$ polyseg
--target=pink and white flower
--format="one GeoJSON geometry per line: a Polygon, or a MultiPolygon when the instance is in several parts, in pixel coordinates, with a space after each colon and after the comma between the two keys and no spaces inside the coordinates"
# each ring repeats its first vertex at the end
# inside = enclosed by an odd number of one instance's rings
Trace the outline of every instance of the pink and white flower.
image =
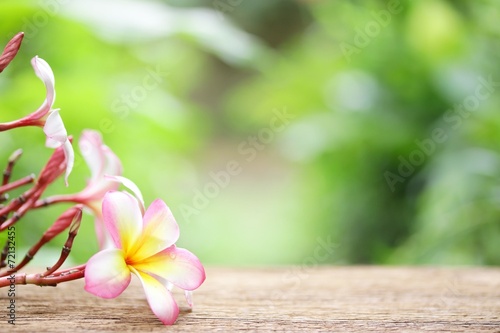
{"type": "Polygon", "coordinates": [[[120,160],[112,150],[104,144],[101,136],[99,132],[92,130],[84,130],[79,141],[79,147],[83,157],[91,172],[91,176],[84,190],[78,194],[79,202],[83,203],[90,207],[96,215],[101,215],[102,208],[101,206],[104,195],[109,191],[118,189],[119,183],[105,177],[107,176],[120,176],[122,173],[122,166],[120,160]]]}
{"type": "Polygon", "coordinates": [[[91,172],[91,177],[83,190],[74,194],[69,194],[57,195],[47,198],[38,204],[41,206],[46,203],[67,202],[80,203],[89,209],[95,217],[95,228],[100,248],[102,249],[106,247],[110,244],[111,240],[104,227],[104,223],[102,219],[102,202],[105,194],[109,191],[117,190],[120,184],[114,177],[121,176],[122,172],[122,165],[119,159],[116,155],[109,147],[105,145],[99,132],[92,130],[84,130],[79,140],[79,147],[82,155],[91,172]]]}
{"type": "Polygon", "coordinates": [[[109,191],[117,190],[120,184],[112,179],[108,178],[110,176],[120,176],[122,173],[122,166],[120,160],[110,148],[104,144],[101,136],[98,131],[88,130],[84,130],[79,141],[79,148],[91,172],[91,177],[83,191],[74,196],[74,202],[79,202],[91,209],[95,217],[95,228],[100,250],[110,245],[111,240],[105,229],[102,217],[102,202],[105,194],[109,191]]]}
{"type": "Polygon", "coordinates": [[[66,164],[65,181],[68,185],[67,179],[72,170],[74,163],[74,152],[66,130],[58,109],[52,109],[55,99],[55,80],[52,69],[46,61],[36,56],[31,61],[35,73],[44,83],[46,90],[46,98],[40,107],[34,112],[20,119],[6,123],[0,123],[0,131],[4,131],[19,127],[30,126],[37,126],[42,127],[46,137],[46,146],[50,148],[57,148],[62,146],[64,151],[66,164]]]}
{"type": "Polygon", "coordinates": [[[199,287],[205,281],[205,271],[199,259],[188,250],[176,247],[175,243],[179,236],[179,228],[170,210],[162,200],[158,199],[151,204],[143,216],[137,199],[125,192],[108,192],[105,196],[103,202],[103,212],[104,224],[113,241],[113,247],[102,250],[89,259],[85,271],[85,290],[97,296],[104,298],[114,298],[120,295],[127,287],[131,280],[131,273],[138,277],[145,291],[148,302],[154,314],[166,325],[171,325],[176,321],[179,311],[178,307],[169,289],[169,285],[172,284],[184,290],[191,291],[199,287]]]}

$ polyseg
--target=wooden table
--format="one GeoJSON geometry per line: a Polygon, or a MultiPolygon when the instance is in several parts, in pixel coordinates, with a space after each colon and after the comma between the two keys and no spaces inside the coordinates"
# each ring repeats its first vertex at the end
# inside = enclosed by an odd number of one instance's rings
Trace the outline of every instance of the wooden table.
{"type": "Polygon", "coordinates": [[[137,280],[117,299],[107,300],[97,298],[85,292],[81,280],[63,284],[56,287],[16,286],[16,327],[7,324],[7,289],[0,290],[0,311],[4,311],[0,332],[164,332],[168,331],[185,332],[227,332],[242,331],[321,332],[500,332],[500,268],[445,268],[377,267],[318,267],[314,268],[296,267],[251,269],[207,267],[207,279],[203,286],[194,293],[195,308],[189,312],[181,292],[175,293],[182,310],[174,327],[164,327],[150,311],[143,292],[137,280]]]}

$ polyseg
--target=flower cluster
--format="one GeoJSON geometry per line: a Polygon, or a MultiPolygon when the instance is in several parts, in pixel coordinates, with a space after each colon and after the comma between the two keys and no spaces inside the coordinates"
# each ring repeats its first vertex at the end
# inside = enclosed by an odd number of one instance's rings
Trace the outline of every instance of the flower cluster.
{"type": "MultiPolygon", "coordinates": [[[[23,151],[17,150],[10,156],[0,184],[0,232],[7,230],[19,222],[28,211],[63,203],[73,203],[72,207],[63,212],[59,217],[45,232],[37,243],[31,247],[22,261],[16,265],[8,260],[7,253],[11,240],[7,240],[0,258],[0,288],[13,283],[8,277],[12,272],[17,272],[29,263],[42,246],[64,231],[69,233],[58,261],[44,272],[37,274],[15,274],[15,284],[55,285],[80,278],[85,278],[85,290],[94,295],[104,298],[114,298],[121,294],[130,283],[132,273],[140,280],[153,313],[166,325],[173,324],[177,318],[179,309],[171,293],[172,286],[176,286],[184,290],[188,304],[192,307],[191,292],[199,287],[205,279],[205,271],[199,259],[186,249],[178,248],[175,244],[179,236],[179,227],[167,205],[160,199],[154,200],[146,211],[140,190],[133,182],[122,176],[122,166],[118,157],[104,144],[100,134],[92,130],[84,130],[78,141],[81,153],[90,169],[91,177],[84,189],[76,193],[44,196],[45,190],[63,174],[66,185],[74,163],[72,137],[68,135],[58,109],[53,108],[56,96],[54,75],[50,66],[45,60],[36,56],[31,61],[36,76],[42,80],[46,90],[46,96],[41,106],[30,114],[20,119],[0,123],[0,132],[27,126],[42,127],[45,134],[47,147],[55,149],[52,155],[37,176],[30,175],[11,182],[12,171],[23,151]],[[94,216],[96,235],[100,249],[87,263],[67,269],[59,270],[69,254],[80,225],[84,208],[94,216]],[[27,186],[31,187],[9,202],[8,192],[27,186]],[[133,194],[119,190],[120,185],[127,187],[133,194]]],[[[17,55],[24,33],[19,33],[9,41],[0,57],[0,74],[17,55]]]]}

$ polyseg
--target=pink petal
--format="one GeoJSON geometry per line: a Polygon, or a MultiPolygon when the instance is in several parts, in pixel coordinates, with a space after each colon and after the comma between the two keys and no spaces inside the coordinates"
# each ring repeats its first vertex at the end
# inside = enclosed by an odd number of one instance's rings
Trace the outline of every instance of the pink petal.
{"type": "Polygon", "coordinates": [[[101,219],[102,223],[102,227],[104,228],[104,223],[102,217],[102,199],[98,200],[90,200],[84,203],[90,212],[92,214],[98,218],[101,219]]]}
{"type": "Polygon", "coordinates": [[[102,207],[103,217],[105,226],[111,237],[116,247],[123,249],[128,257],[130,253],[130,250],[135,244],[141,235],[142,223],[142,218],[139,206],[139,204],[135,198],[128,193],[115,191],[117,192],[108,192],[104,197],[102,207]]]}
{"type": "Polygon", "coordinates": [[[194,303],[193,300],[192,291],[186,290],[184,292],[186,301],[191,309],[192,308],[193,308],[194,303]]]}
{"type": "Polygon", "coordinates": [[[79,147],[83,157],[91,172],[91,181],[94,181],[102,176],[106,161],[106,158],[101,148],[103,144],[101,136],[97,131],[89,130],[84,130],[80,138],[79,143],[79,147]]]}
{"type": "Polygon", "coordinates": [[[114,243],[107,231],[107,230],[104,225],[102,218],[103,217],[99,215],[95,215],[95,220],[94,220],[96,236],[98,241],[99,247],[100,250],[109,248],[114,247],[114,243]]]}
{"type": "Polygon", "coordinates": [[[88,260],[85,270],[85,290],[93,294],[102,298],[114,298],[121,294],[126,289],[130,282],[131,278],[130,271],[124,259],[124,254],[122,250],[113,248],[99,252],[88,260]]]}
{"type": "Polygon", "coordinates": [[[67,139],[64,143],[63,149],[64,149],[65,158],[66,164],[65,179],[65,183],[67,187],[68,185],[68,178],[73,168],[74,164],[74,153],[73,148],[71,142],[67,139]]]}
{"type": "Polygon", "coordinates": [[[47,138],[46,142],[46,146],[50,148],[57,148],[64,144],[67,139],[67,132],[65,128],[64,124],[58,110],[53,110],[49,115],[43,128],[44,133],[45,133],[47,138]]]}
{"type": "Polygon", "coordinates": [[[160,277],[172,283],[178,287],[185,290],[193,290],[199,287],[204,281],[206,277],[204,268],[199,260],[194,254],[187,250],[182,248],[178,248],[174,245],[167,249],[148,258],[133,264],[134,268],[144,273],[160,277]]]}
{"type": "Polygon", "coordinates": [[[149,275],[137,271],[133,268],[131,268],[132,272],[138,276],[145,291],[149,305],[153,313],[166,325],[173,325],[177,318],[179,313],[178,307],[170,292],[157,280],[149,275]]]}
{"type": "Polygon", "coordinates": [[[44,126],[43,130],[47,137],[46,142],[46,146],[52,148],[57,148],[63,146],[65,156],[66,166],[65,181],[67,187],[68,185],[68,177],[71,172],[74,165],[74,153],[72,145],[69,141],[65,127],[61,117],[58,110],[53,110],[49,115],[44,126]]]}
{"type": "Polygon", "coordinates": [[[140,240],[136,243],[136,247],[134,248],[132,260],[137,262],[149,257],[173,245],[178,240],[179,234],[179,227],[167,205],[162,200],[157,199],[149,206],[143,218],[143,228],[140,240]]]}
{"type": "Polygon", "coordinates": [[[35,56],[31,61],[33,67],[36,75],[42,80],[46,88],[46,97],[42,105],[34,112],[22,118],[12,122],[0,124],[0,132],[5,130],[23,126],[42,126],[44,123],[45,116],[49,113],[52,108],[55,98],[55,79],[52,70],[46,61],[35,56]]]}
{"type": "Polygon", "coordinates": [[[144,205],[144,200],[141,192],[137,185],[134,182],[127,178],[122,176],[109,174],[105,174],[105,178],[115,182],[120,183],[132,192],[141,205],[141,211],[143,214],[145,210],[144,205]]]}
{"type": "Polygon", "coordinates": [[[104,175],[109,175],[120,176],[122,173],[122,166],[121,162],[115,153],[108,147],[104,145],[101,148],[104,153],[106,158],[106,163],[105,168],[103,172],[104,175]]]}
{"type": "Polygon", "coordinates": [[[36,75],[42,80],[46,88],[46,97],[42,105],[38,109],[28,117],[34,119],[39,119],[46,115],[52,107],[55,99],[55,80],[53,72],[51,68],[47,62],[36,55],[31,61],[33,67],[36,75]]]}
{"type": "Polygon", "coordinates": [[[84,201],[92,201],[96,200],[101,201],[106,192],[110,191],[114,191],[118,189],[119,185],[105,178],[104,175],[109,173],[114,174],[121,174],[122,170],[121,162],[118,158],[108,147],[103,144],[101,136],[97,131],[85,130],[82,135],[79,141],[80,149],[85,160],[91,171],[91,179],[87,186],[80,195],[84,201]]]}

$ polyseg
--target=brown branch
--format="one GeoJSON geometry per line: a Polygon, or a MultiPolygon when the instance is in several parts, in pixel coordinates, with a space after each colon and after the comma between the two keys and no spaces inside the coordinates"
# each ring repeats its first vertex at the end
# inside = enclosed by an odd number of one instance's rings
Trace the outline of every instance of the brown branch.
{"type": "Polygon", "coordinates": [[[77,209],[72,220],[69,230],[68,237],[62,249],[60,258],[59,259],[54,266],[53,266],[41,275],[43,277],[51,275],[54,272],[64,263],[68,256],[71,250],[73,243],[74,239],[76,236],[81,223],[82,213],[82,209],[80,205],[77,209]]]}
{"type": "MultiPolygon", "coordinates": [[[[18,271],[28,264],[34,257],[39,250],[43,246],[70,226],[73,221],[73,224],[76,218],[82,219],[81,218],[82,205],[78,205],[70,208],[60,215],[58,219],[46,230],[39,241],[32,247],[29,250],[21,262],[15,267],[4,272],[0,273],[0,277],[8,275],[12,271],[18,271]]],[[[4,261],[7,256],[7,246],[2,253],[0,267],[4,267],[6,266],[4,261]],[[4,251],[5,252],[5,259],[4,257],[4,251]]]]}
{"type": "Polygon", "coordinates": [[[13,167],[15,163],[21,156],[23,152],[23,150],[22,149],[18,149],[12,153],[9,158],[7,166],[3,173],[3,180],[2,185],[6,185],[9,181],[12,171],[13,167]]]}
{"type": "Polygon", "coordinates": [[[63,147],[59,147],[54,152],[40,173],[35,186],[27,191],[4,207],[0,207],[0,232],[17,222],[28,210],[32,208],[48,186],[64,172],[66,167],[65,157],[63,147]],[[9,213],[13,213],[12,217],[8,217],[9,213]]]}
{"type": "Polygon", "coordinates": [[[85,264],[79,266],[67,269],[63,271],[57,272],[49,276],[43,276],[39,273],[35,274],[30,274],[22,273],[18,274],[12,271],[9,276],[5,276],[0,278],[0,287],[8,287],[12,285],[21,285],[32,284],[40,286],[55,286],[60,283],[66,282],[82,278],[85,276],[85,264]]]}
{"type": "Polygon", "coordinates": [[[35,203],[43,193],[46,187],[42,187],[38,185],[27,191],[23,194],[17,198],[13,200],[10,204],[0,210],[0,232],[6,229],[14,224],[22,218],[35,203]],[[8,218],[7,217],[10,212],[13,212],[12,217],[8,218]]]}
{"type": "MultiPolygon", "coordinates": [[[[2,187],[0,185],[0,189],[8,184],[11,176],[13,167],[15,163],[20,157],[22,154],[22,149],[18,149],[12,153],[8,160],[8,163],[6,168],[3,173],[2,187]]],[[[5,191],[0,190],[0,203],[5,201],[8,199],[8,195],[3,193],[7,192],[5,191]]]]}
{"type": "Polygon", "coordinates": [[[0,232],[4,230],[9,226],[5,227],[4,223],[8,220],[8,215],[12,212],[14,212],[14,217],[17,215],[16,210],[24,204],[37,190],[37,186],[35,186],[28,190],[15,199],[14,199],[7,205],[3,207],[0,207],[0,232]]]}
{"type": "MultiPolygon", "coordinates": [[[[6,267],[7,266],[6,261],[8,255],[8,251],[10,242],[8,238],[7,238],[4,246],[0,256],[0,268],[6,267]]],[[[4,275],[0,275],[0,277],[2,276],[4,275]]]]}

